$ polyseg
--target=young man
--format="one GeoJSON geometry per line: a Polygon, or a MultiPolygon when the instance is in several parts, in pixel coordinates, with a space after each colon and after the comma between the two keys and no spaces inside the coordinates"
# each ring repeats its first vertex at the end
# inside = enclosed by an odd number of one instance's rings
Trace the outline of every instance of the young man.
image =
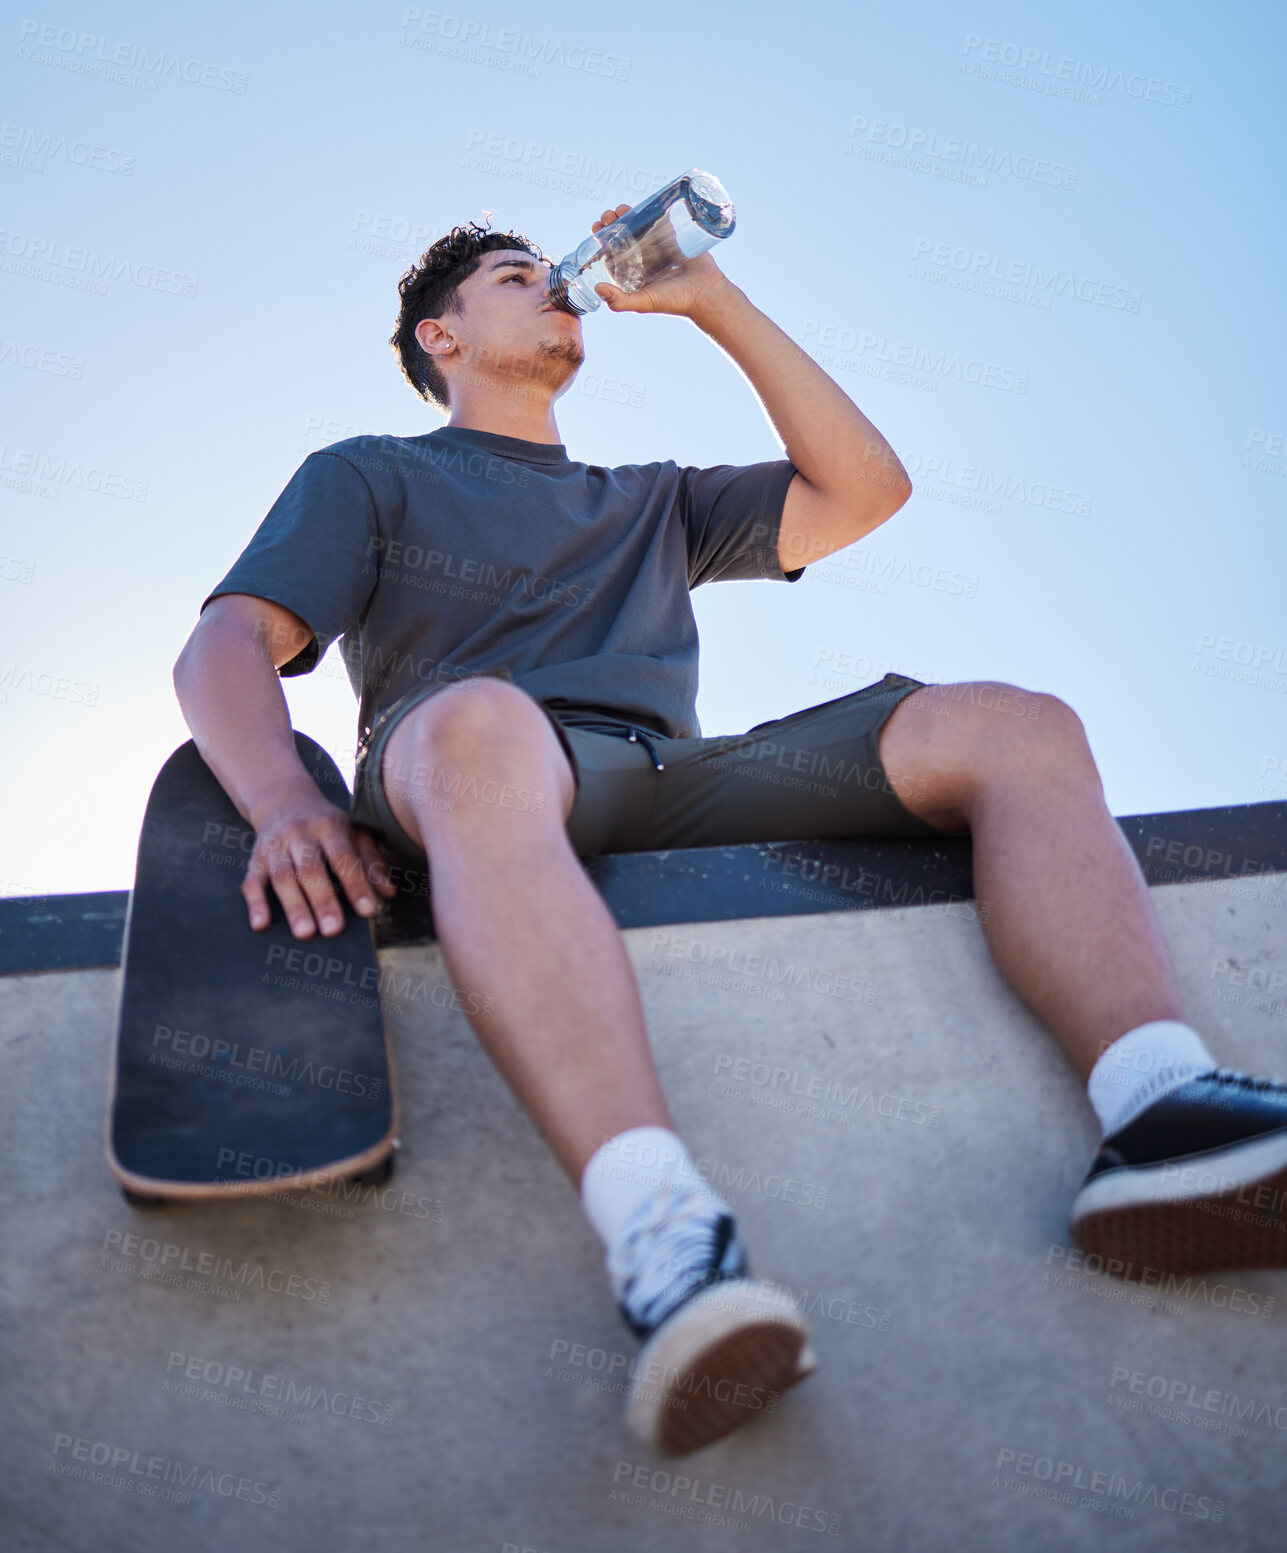
{"type": "Polygon", "coordinates": [[[1072,1212],[1078,1244],[1145,1266],[1283,1265],[1287,1234],[1220,1210],[1239,1188],[1287,1185],[1287,1088],[1219,1069],[1185,1014],[1145,881],[1109,810],[1080,719],[1057,697],[990,682],[932,686],[900,675],[732,737],[701,738],[695,711],[698,643],[688,590],[719,578],[798,580],[806,564],[862,539],[904,505],[911,485],[887,441],[825,373],[702,254],[631,295],[600,286],[611,311],[686,316],[741,367],[778,432],[787,457],[744,467],[590,466],[568,459],[553,412],[584,358],[580,320],[549,302],[546,263],[527,239],[471,226],[440,239],[402,279],[394,345],[411,386],[449,420],[425,436],[352,438],[308,456],[204,609],[175,669],[176,690],[197,746],[257,836],[243,889],[253,929],[269,921],[270,888],[298,938],[340,931],[342,900],[366,916],[392,891],[380,850],[429,868],[435,921],[449,975],[473,1009],[472,1026],[582,1197],[624,1319],[644,1341],[627,1421],[662,1452],[692,1451],[729,1431],[814,1367],[806,1332],[783,1291],[752,1276],[729,1205],[708,1187],[673,1129],[649,1051],[638,991],[620,934],[578,860],[602,852],[824,837],[971,835],[977,896],[990,904],[985,936],[1002,975],[1051,1030],[1082,1077],[1107,1136],[1072,1212]],[[278,675],[308,672],[338,637],[360,702],[361,740],[351,816],[326,802],[297,759],[278,675]],[[777,781],[783,763],[812,773],[807,784],[777,781]]]}

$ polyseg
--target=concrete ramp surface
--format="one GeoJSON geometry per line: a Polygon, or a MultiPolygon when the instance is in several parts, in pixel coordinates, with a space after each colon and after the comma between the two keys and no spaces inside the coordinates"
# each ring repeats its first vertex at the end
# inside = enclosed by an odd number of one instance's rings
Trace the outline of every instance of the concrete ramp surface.
{"type": "MultiPolygon", "coordinates": [[[[1287,1440],[1287,1273],[1209,1275],[1143,1288],[1111,1279],[1070,1249],[1066,1217],[1098,1136],[1083,1090],[1047,1032],[1016,1001],[991,965],[972,901],[628,928],[663,1082],[698,1165],[736,1207],[756,1272],[787,1284],[809,1317],[820,1370],[727,1441],[677,1462],[650,1456],[621,1426],[635,1344],[614,1309],[594,1239],[573,1193],[467,1027],[433,943],[384,948],[380,961],[401,1079],[404,1147],[388,1187],[320,1191],[212,1207],[130,1208],[103,1163],[103,1111],[119,971],[108,966],[0,978],[4,1048],[6,1391],[5,1546],[36,1553],[252,1553],[272,1549],[432,1548],[447,1553],[606,1553],[610,1550],[1008,1549],[1279,1549],[1287,1440]]],[[[1287,1068],[1287,872],[1153,885],[1192,1021],[1224,1064],[1274,1076],[1287,1068]]]]}

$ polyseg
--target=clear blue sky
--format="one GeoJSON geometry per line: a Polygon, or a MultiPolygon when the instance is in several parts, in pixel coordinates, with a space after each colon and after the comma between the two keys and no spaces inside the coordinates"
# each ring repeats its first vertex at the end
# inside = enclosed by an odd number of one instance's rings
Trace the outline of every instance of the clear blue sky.
{"type": "MultiPolygon", "coordinates": [[[[1062,695],[1083,715],[1116,814],[1287,799],[1287,392],[1283,391],[1284,11],[1272,4],[880,5],[656,4],[640,29],[621,8],[581,5],[228,4],[206,8],[25,2],[3,20],[0,494],[0,710],[5,738],[1,895],[128,887],[146,792],[165,756],[187,737],[169,677],[202,598],[228,568],[307,451],[357,432],[423,433],[441,422],[403,383],[388,345],[400,270],[436,235],[483,212],[561,255],[607,204],[634,200],[690,165],[716,172],[736,200],[739,227],[717,259],[753,300],[818,356],[904,457],[917,492],[890,524],[796,584],[718,584],[698,590],[704,732],[733,732],[899,671],[937,681],[995,678],[1062,695]]],[[[688,322],[602,312],[586,321],[587,362],[557,414],[571,456],[590,462],[744,463],[782,456],[772,429],[735,366],[688,322]]],[[[357,708],[333,653],[315,676],[287,682],[293,716],[350,770],[357,708]]]]}

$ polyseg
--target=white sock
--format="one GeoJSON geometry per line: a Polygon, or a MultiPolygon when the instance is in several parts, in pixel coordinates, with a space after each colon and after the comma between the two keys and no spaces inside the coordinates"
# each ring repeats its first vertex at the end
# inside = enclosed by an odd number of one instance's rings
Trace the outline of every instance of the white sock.
{"type": "Polygon", "coordinates": [[[1122,1129],[1156,1098],[1181,1085],[1197,1074],[1211,1071],[1218,1065],[1196,1031],[1178,1020],[1158,1020],[1139,1026],[1114,1041],[1098,1058],[1088,1078],[1088,1096],[1106,1135],[1122,1129]]]}
{"type": "Polygon", "coordinates": [[[606,1247],[610,1250],[635,1212],[667,1183],[701,1194],[728,1208],[699,1173],[682,1139],[674,1131],[651,1125],[624,1130],[600,1146],[587,1162],[580,1184],[581,1200],[588,1219],[606,1247]]]}

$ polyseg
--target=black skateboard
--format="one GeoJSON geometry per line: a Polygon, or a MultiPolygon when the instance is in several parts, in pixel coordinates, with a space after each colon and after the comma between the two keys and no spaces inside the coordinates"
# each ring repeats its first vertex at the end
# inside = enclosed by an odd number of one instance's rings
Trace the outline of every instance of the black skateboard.
{"type": "MultiPolygon", "coordinates": [[[[255,837],[190,741],[170,756],[153,786],[144,819],[125,931],[120,1005],[109,1099],[106,1159],[131,1202],[224,1198],[314,1187],[342,1178],[381,1182],[391,1173],[398,1123],[396,1081],[383,1024],[372,921],[358,916],[334,881],[346,920],[342,934],[296,940],[270,888],[271,921],[267,929],[252,931],[241,886],[255,837]]],[[[350,794],[332,760],[315,742],[295,732],[299,756],[326,796],[347,812],[350,794]]]]}

